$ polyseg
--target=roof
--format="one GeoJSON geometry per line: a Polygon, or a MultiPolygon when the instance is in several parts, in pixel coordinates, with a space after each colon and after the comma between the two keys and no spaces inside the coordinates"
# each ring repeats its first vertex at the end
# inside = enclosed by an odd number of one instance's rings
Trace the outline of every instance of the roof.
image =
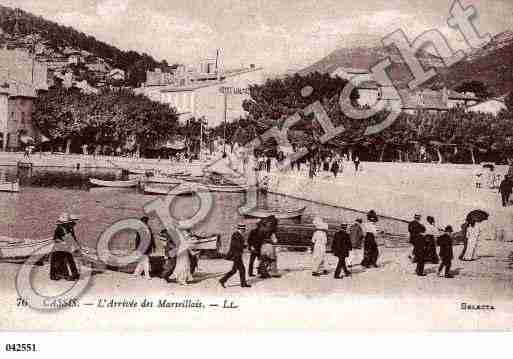
{"type": "Polygon", "coordinates": [[[399,94],[401,98],[402,102],[402,109],[423,109],[444,110],[448,110],[448,106],[444,99],[443,93],[438,91],[430,90],[415,91],[405,90],[399,90],[399,94]]]}
{"type": "Polygon", "coordinates": [[[452,90],[448,90],[448,97],[449,99],[460,100],[478,100],[478,97],[474,96],[476,95],[472,93],[462,93],[452,90]]]}

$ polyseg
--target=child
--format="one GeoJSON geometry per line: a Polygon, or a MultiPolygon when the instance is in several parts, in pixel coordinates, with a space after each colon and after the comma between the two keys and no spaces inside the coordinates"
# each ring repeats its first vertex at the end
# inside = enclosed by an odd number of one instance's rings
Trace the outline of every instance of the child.
{"type": "Polygon", "coordinates": [[[439,254],[441,259],[441,263],[438,270],[438,275],[441,276],[441,271],[445,266],[445,278],[452,278],[454,277],[450,274],[451,262],[453,258],[453,250],[451,234],[452,234],[453,230],[451,226],[447,226],[444,231],[443,235],[439,237],[437,243],[440,248],[439,254]]]}
{"type": "Polygon", "coordinates": [[[261,248],[260,256],[260,260],[258,270],[260,276],[265,279],[267,278],[271,278],[270,272],[272,271],[272,264],[276,261],[276,257],[275,252],[273,246],[273,242],[269,239],[264,242],[261,248]]]}

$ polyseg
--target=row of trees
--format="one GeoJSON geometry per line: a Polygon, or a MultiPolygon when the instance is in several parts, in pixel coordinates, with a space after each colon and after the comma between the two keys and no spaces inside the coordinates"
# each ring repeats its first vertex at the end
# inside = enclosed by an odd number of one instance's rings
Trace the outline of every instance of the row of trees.
{"type": "Polygon", "coordinates": [[[84,94],[74,89],[55,88],[39,96],[35,104],[33,116],[33,121],[45,136],[57,143],[69,140],[73,145],[75,150],[83,145],[90,147],[97,147],[122,148],[126,151],[132,151],[150,149],[167,140],[174,134],[181,133],[177,115],[174,108],[152,101],[141,95],[134,95],[130,90],[105,90],[98,94],[84,94]]]}
{"type": "MultiPolygon", "coordinates": [[[[349,118],[341,111],[339,104],[340,91],[346,84],[345,80],[315,73],[307,76],[297,75],[280,79],[269,80],[264,85],[251,87],[251,99],[244,103],[244,109],[249,112],[249,117],[226,126],[222,125],[216,128],[216,133],[226,132],[228,141],[244,143],[263,133],[269,128],[276,125],[280,128],[286,118],[295,113],[300,113],[303,119],[289,130],[289,140],[293,145],[331,149],[337,148],[339,152],[356,151],[363,160],[384,161],[428,161],[433,160],[445,162],[466,163],[485,161],[503,162],[508,158],[513,157],[513,93],[506,99],[509,109],[500,113],[496,116],[466,112],[462,109],[436,113],[421,110],[415,115],[404,113],[386,130],[373,136],[363,136],[365,128],[370,124],[383,121],[388,113],[383,112],[365,120],[357,120],[349,118]],[[317,121],[313,121],[313,115],[306,115],[301,111],[314,101],[320,101],[335,126],[343,124],[347,131],[323,146],[320,146],[318,139],[323,133],[317,121]]],[[[271,141],[266,145],[271,148],[276,144],[271,141]]],[[[352,93],[352,99],[356,100],[359,95],[352,93]]]]}

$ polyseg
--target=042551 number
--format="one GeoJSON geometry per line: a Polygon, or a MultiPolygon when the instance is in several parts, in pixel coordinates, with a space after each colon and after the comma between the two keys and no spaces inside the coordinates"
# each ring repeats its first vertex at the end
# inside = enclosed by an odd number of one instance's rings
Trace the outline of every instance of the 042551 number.
{"type": "Polygon", "coordinates": [[[8,352],[36,352],[37,350],[36,345],[34,344],[6,344],[5,347],[5,351],[8,352]]]}

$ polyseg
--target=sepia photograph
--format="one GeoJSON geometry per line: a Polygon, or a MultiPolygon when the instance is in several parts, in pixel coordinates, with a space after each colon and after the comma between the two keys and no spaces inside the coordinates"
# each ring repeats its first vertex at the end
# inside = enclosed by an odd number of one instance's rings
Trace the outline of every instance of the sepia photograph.
{"type": "MultiPolygon", "coordinates": [[[[459,331],[509,331],[513,330],[513,9],[511,0],[362,0],[357,2],[342,0],[186,0],[0,0],[0,331],[36,331],[297,330],[408,332],[459,331]]],[[[37,352],[36,344],[9,343],[0,352],[37,352]]]]}

